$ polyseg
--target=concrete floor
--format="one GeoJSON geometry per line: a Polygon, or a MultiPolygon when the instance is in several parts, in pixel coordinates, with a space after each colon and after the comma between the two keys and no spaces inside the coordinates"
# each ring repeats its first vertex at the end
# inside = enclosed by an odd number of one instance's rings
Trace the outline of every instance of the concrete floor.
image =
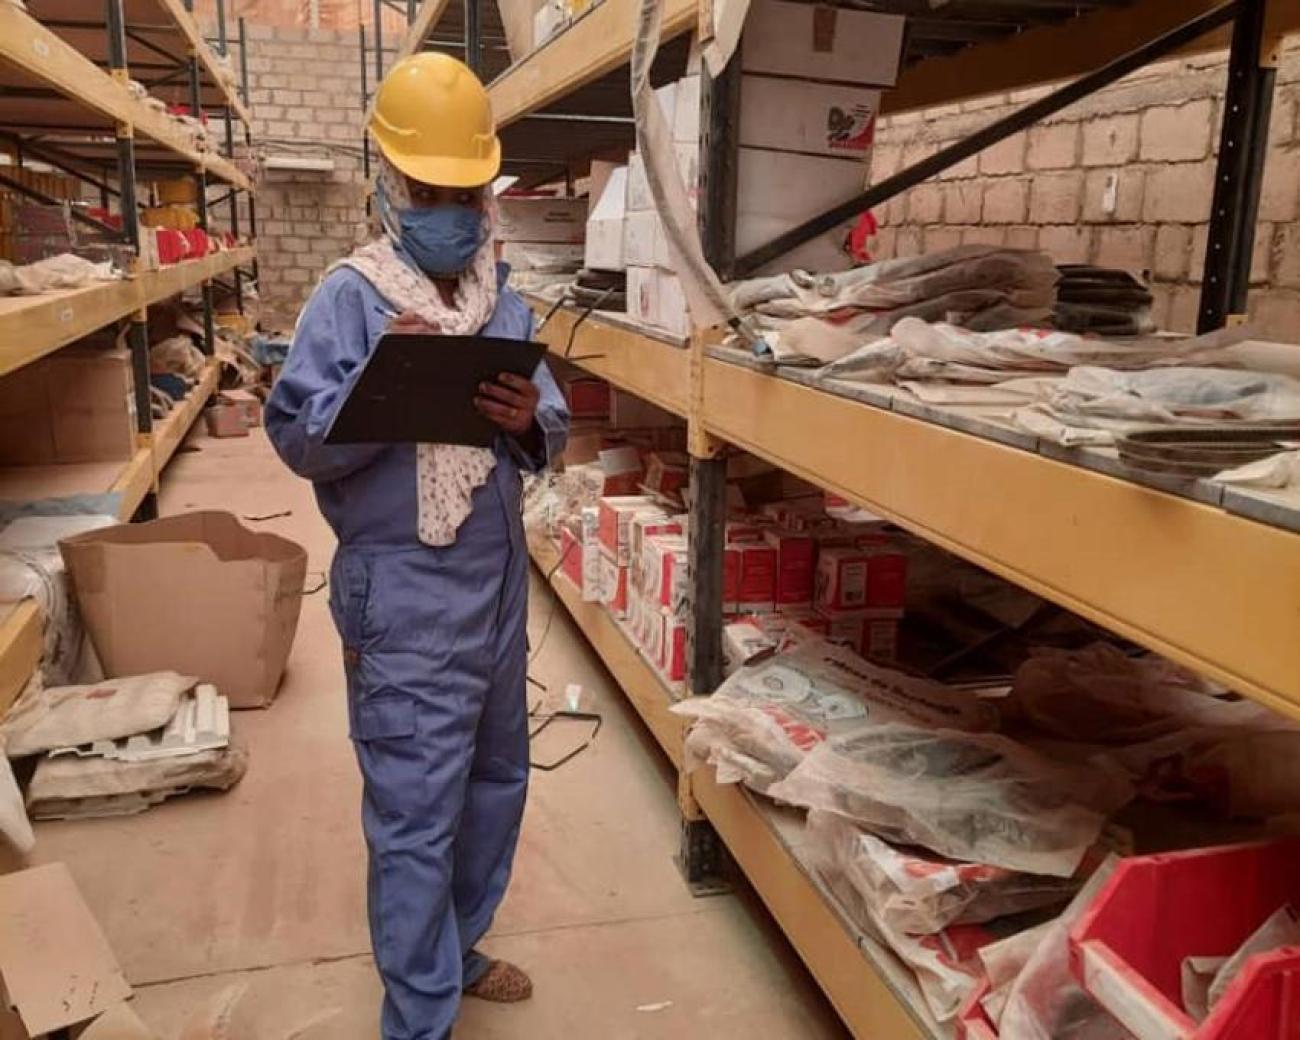
{"type": "MultiPolygon", "coordinates": [[[[312,1040],[375,1038],[380,990],[369,955],[364,903],[364,849],[359,826],[359,780],[347,734],[341,663],[323,591],[307,599],[284,688],[270,711],[238,713],[235,730],[251,747],[251,767],[243,783],[229,793],[184,796],[133,819],[39,824],[37,860],[67,862],[135,988],[139,1014],[170,1040],[195,1008],[235,981],[249,984],[245,1014],[256,1023],[255,1040],[285,1040],[312,1015],[338,1010],[310,1034],[312,1040]]],[[[535,774],[513,886],[485,949],[523,964],[536,979],[535,999],[509,1009],[468,1001],[457,1037],[466,1040],[517,1038],[831,1038],[846,1035],[828,1005],[750,892],[700,901],[689,897],[671,860],[679,831],[672,777],[665,761],[565,613],[535,581],[532,624],[534,646],[550,625],[532,674],[554,689],[577,681],[606,721],[596,744],[558,772],[535,774]]],[[[312,572],[327,569],[333,539],[315,510],[309,487],[281,468],[259,430],[249,440],[197,440],[166,472],[162,512],[221,507],[242,515],[292,514],[254,525],[292,538],[307,546],[312,572]]],[[[574,730],[551,735],[537,757],[549,757],[582,737],[574,730]]]]}

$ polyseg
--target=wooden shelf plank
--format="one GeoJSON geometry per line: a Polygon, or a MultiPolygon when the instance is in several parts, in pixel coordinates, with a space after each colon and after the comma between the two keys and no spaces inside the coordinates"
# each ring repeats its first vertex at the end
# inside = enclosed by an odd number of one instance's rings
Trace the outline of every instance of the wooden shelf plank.
{"type": "Polygon", "coordinates": [[[74,341],[131,314],[138,309],[168,298],[241,265],[251,262],[257,253],[253,247],[242,247],[140,274],[132,279],[101,283],[77,289],[32,296],[0,297],[0,377],[53,352],[74,341]]]}
{"type": "Polygon", "coordinates": [[[242,190],[252,190],[251,182],[229,161],[216,154],[199,152],[190,138],[172,118],[150,108],[130,94],[126,87],[32,17],[12,4],[0,4],[0,60],[13,66],[108,120],[129,125],[198,167],[202,167],[242,190]]]}
{"type": "Polygon", "coordinates": [[[43,651],[44,620],[41,609],[34,601],[26,600],[13,606],[0,621],[0,718],[4,715],[25,686],[39,664],[43,651]]]}
{"type": "MultiPolygon", "coordinates": [[[[503,127],[532,112],[537,111],[627,62],[630,57],[640,0],[602,0],[562,31],[511,67],[489,85],[489,93],[499,128],[503,127]]],[[[698,0],[665,0],[662,18],[662,40],[667,40],[693,28],[697,21],[698,0]]]]}
{"type": "MultiPolygon", "coordinates": [[[[681,417],[686,417],[689,405],[690,352],[625,322],[618,322],[597,313],[583,320],[574,335],[573,329],[581,314],[571,308],[562,308],[554,314],[537,336],[556,356],[565,357],[572,337],[571,356],[582,359],[574,362],[586,371],[605,379],[621,389],[647,400],[681,417]]],[[[546,304],[535,299],[533,304],[539,315],[545,314],[546,304]]]]}
{"type": "Polygon", "coordinates": [[[155,472],[159,477],[180,446],[216,390],[220,380],[220,369],[218,363],[212,362],[196,388],[163,419],[158,424],[153,434],[155,472]]]}
{"type": "Polygon", "coordinates": [[[707,431],[892,519],[929,540],[1281,712],[1300,718],[1300,534],[1227,513],[1222,509],[717,360],[709,358],[704,365],[704,413],[707,431]]]}

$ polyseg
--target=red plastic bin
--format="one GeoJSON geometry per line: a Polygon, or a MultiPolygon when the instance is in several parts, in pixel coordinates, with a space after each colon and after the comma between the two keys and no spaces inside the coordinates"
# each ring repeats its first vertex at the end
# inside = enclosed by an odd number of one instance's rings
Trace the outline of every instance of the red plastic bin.
{"type": "Polygon", "coordinates": [[[1082,987],[1141,1040],[1300,1040],[1300,946],[1253,957],[1204,1022],[1199,1025],[1182,1010],[1181,965],[1186,956],[1230,956],[1265,920],[1287,902],[1300,909],[1300,838],[1132,858],[1123,862],[1071,931],[1071,968],[1082,987]]]}

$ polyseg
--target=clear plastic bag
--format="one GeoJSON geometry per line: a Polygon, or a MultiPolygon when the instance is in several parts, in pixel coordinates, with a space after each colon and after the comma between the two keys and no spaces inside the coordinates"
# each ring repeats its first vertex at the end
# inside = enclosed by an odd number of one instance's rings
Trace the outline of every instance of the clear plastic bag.
{"type": "Polygon", "coordinates": [[[1251,725],[1267,719],[1271,713],[1250,701],[1218,699],[1219,690],[1198,676],[1157,656],[1133,658],[1111,644],[1098,642],[1078,650],[1040,649],[1016,673],[1009,704],[1031,725],[1051,735],[1084,742],[1122,745],[1158,738],[1191,726],[1251,725]]]}
{"type": "Polygon", "coordinates": [[[997,711],[968,693],[876,666],[845,649],[818,639],[733,673],[711,697],[684,700],[671,710],[694,721],[686,743],[689,765],[707,762],[718,767],[720,782],[743,782],[761,792],[793,770],[810,750],[829,737],[875,723],[903,720],[923,725],[978,729],[995,724],[997,711]]]}
{"type": "Polygon", "coordinates": [[[823,857],[839,864],[850,883],[890,929],[916,935],[935,934],[952,925],[984,923],[1003,916],[1067,903],[1081,883],[1072,879],[1027,874],[985,864],[954,861],[914,848],[892,846],[834,813],[810,811],[806,830],[808,842],[833,851],[823,857]]]}
{"type": "Polygon", "coordinates": [[[1011,1040],[1133,1040],[1131,1034],[1078,986],[1071,973],[1069,962],[1069,932],[1074,923],[1090,905],[1114,870],[1117,860],[1112,858],[1102,865],[1043,937],[1012,985],[998,1026],[1000,1035],[1011,1040]]]}
{"type": "Polygon", "coordinates": [[[988,864],[1012,870],[1065,878],[1074,874],[1101,833],[1107,817],[1133,797],[1132,785],[1121,769],[1107,764],[1078,765],[1053,762],[1003,735],[931,729],[892,723],[855,730],[817,745],[783,781],[769,787],[770,796],[795,806],[838,813],[891,842],[921,846],[950,858],[988,864]]]}

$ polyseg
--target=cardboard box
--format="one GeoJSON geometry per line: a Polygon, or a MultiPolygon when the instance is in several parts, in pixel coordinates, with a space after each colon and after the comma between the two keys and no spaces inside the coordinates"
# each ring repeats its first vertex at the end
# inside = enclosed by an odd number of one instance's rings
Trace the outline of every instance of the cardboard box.
{"type": "Polygon", "coordinates": [[[687,606],[688,547],[686,538],[679,534],[657,534],[646,538],[639,558],[642,592],[647,600],[657,608],[666,608],[678,614],[685,614],[687,606]]]}
{"type": "Polygon", "coordinates": [[[676,495],[689,484],[690,472],[689,456],[683,453],[657,452],[647,456],[646,467],[645,487],[652,492],[663,495],[676,495]]]}
{"type": "Polygon", "coordinates": [[[741,613],[739,606],[740,576],[740,550],[738,545],[728,545],[724,548],[723,557],[723,614],[729,616],[741,613]]]}
{"type": "MultiPolygon", "coordinates": [[[[673,146],[676,153],[678,170],[686,189],[688,201],[692,209],[698,213],[700,185],[700,147],[698,143],[678,143],[673,146]]],[[[667,249],[667,243],[665,238],[665,249],[667,249]]]]}
{"type": "Polygon", "coordinates": [[[598,461],[605,475],[604,492],[605,497],[613,497],[633,495],[637,492],[644,478],[644,468],[639,450],[633,445],[622,445],[601,450],[598,454],[598,461]]]}
{"type": "Polygon", "coordinates": [[[881,91],[868,87],[745,75],[742,84],[739,142],[740,146],[827,156],[849,156],[865,162],[873,144],[881,91]]]}
{"type": "Polygon", "coordinates": [[[662,266],[666,263],[667,251],[661,222],[657,213],[652,210],[627,213],[624,226],[624,262],[629,267],[649,267],[662,266]]]}
{"type": "MultiPolygon", "coordinates": [[[[649,508],[634,515],[631,522],[631,558],[635,566],[639,566],[648,539],[662,535],[681,535],[683,529],[680,520],[671,516],[667,512],[657,508],[649,508]]],[[[637,586],[644,586],[643,582],[638,579],[637,586]]]]}
{"type": "Polygon", "coordinates": [[[650,428],[679,426],[683,423],[680,418],[654,404],[614,387],[611,398],[610,427],[614,429],[633,429],[638,430],[650,428]]]}
{"type": "Polygon", "coordinates": [[[496,234],[499,241],[505,243],[525,242],[530,243],[579,244],[584,242],[588,210],[587,199],[539,197],[518,197],[503,195],[497,199],[499,218],[496,234]]]}
{"type": "Polygon", "coordinates": [[[223,439],[249,436],[249,426],[244,409],[237,404],[219,400],[205,409],[204,416],[208,436],[223,439]]]}
{"type": "Polygon", "coordinates": [[[601,160],[592,160],[587,185],[588,220],[589,220],[615,171],[623,164],[601,160]]]}
{"type": "MultiPolygon", "coordinates": [[[[868,166],[858,158],[834,158],[743,147],[738,150],[737,215],[737,253],[743,254],[860,193],[866,185],[868,166]]],[[[846,268],[850,260],[841,247],[854,221],[849,221],[781,259],[780,270],[801,266],[813,270],[833,270],[846,268]]]]}
{"type": "Polygon", "coordinates": [[[638,512],[655,509],[655,499],[641,495],[625,495],[602,498],[599,504],[599,519],[598,540],[604,552],[614,558],[621,567],[627,565],[631,559],[631,527],[633,518],[638,512]]]}
{"type": "MultiPolygon", "coordinates": [[[[644,325],[656,327],[659,325],[657,304],[658,298],[656,284],[657,270],[650,266],[627,266],[626,271],[626,283],[627,313],[630,318],[644,325]]],[[[629,220],[633,219],[636,215],[630,215],[629,220]]]]}
{"type": "Polygon", "coordinates": [[[902,610],[906,602],[907,572],[907,560],[905,555],[888,545],[875,545],[862,548],[869,558],[866,607],[875,610],[902,610]]]}
{"type": "Polygon", "coordinates": [[[660,627],[662,648],[659,658],[659,669],[671,683],[683,682],[686,678],[687,628],[686,620],[665,609],[660,611],[660,627]]]}
{"type": "Polygon", "coordinates": [[[766,542],[777,553],[775,600],[778,607],[812,605],[815,585],[817,546],[809,535],[779,529],[764,531],[766,542]]]}
{"type": "Polygon", "coordinates": [[[629,156],[626,195],[626,209],[628,214],[656,210],[646,174],[644,159],[639,151],[632,151],[629,156]]]}
{"type": "Polygon", "coordinates": [[[235,389],[221,392],[218,399],[224,403],[235,405],[239,409],[246,425],[251,428],[263,426],[263,405],[261,399],[249,390],[241,389],[235,389]]]}
{"type": "Polygon", "coordinates": [[[826,613],[865,610],[868,606],[868,589],[870,556],[868,552],[851,547],[830,546],[822,549],[819,557],[815,587],[815,602],[818,609],[826,613]]]}
{"type": "Polygon", "coordinates": [[[296,632],[307,570],[307,554],[300,545],[275,535],[246,529],[228,512],[193,512],[146,523],[113,526],[64,540],[60,545],[69,580],[90,638],[109,678],[173,669],[214,684],[234,708],[267,707],[277,693],[296,632]]]}
{"type": "Polygon", "coordinates": [[[599,544],[594,541],[584,543],[568,525],[561,529],[562,571],[580,592],[583,602],[596,602],[600,600],[601,578],[599,544]]]}
{"type": "Polygon", "coordinates": [[[753,618],[742,618],[723,626],[723,638],[724,674],[730,675],[745,665],[769,656],[776,651],[776,644],[753,618]]]}
{"type": "Polygon", "coordinates": [[[900,623],[898,619],[869,619],[865,620],[861,649],[862,656],[877,662],[889,664],[895,663],[898,658],[898,640],[900,623]]]}
{"type": "Polygon", "coordinates": [[[501,246],[501,259],[514,270],[522,272],[562,273],[579,270],[584,262],[585,246],[580,244],[515,242],[503,242],[501,246]]]}
{"type": "Polygon", "coordinates": [[[65,864],[53,863],[0,876],[0,990],[5,1011],[13,1017],[0,1028],[17,1030],[16,1036],[40,1037],[84,1023],[129,999],[132,993],[100,927],[87,906],[65,864]]]}
{"type": "Polygon", "coordinates": [[[701,76],[697,74],[684,77],[676,82],[674,96],[673,137],[675,143],[698,145],[701,135],[701,76]]]}
{"type": "Polygon", "coordinates": [[[0,379],[0,465],[38,465],[126,460],[135,452],[136,426],[129,352],[124,349],[86,350],[70,347],[25,366],[0,379]]]}
{"type": "Polygon", "coordinates": [[[621,564],[611,555],[605,552],[602,547],[599,556],[600,586],[600,600],[617,619],[627,617],[629,602],[628,595],[629,591],[628,568],[626,564],[621,564]]]}
{"type": "Polygon", "coordinates": [[[683,338],[690,336],[693,330],[693,325],[686,295],[680,279],[673,272],[666,270],[658,270],[656,282],[659,326],[669,333],[683,338]]]}
{"type": "Polygon", "coordinates": [[[586,226],[585,267],[596,270],[623,271],[626,265],[623,252],[626,205],[627,166],[619,166],[612,171],[586,226]]]}
{"type": "Polygon", "coordinates": [[[739,555],[739,574],[737,592],[737,607],[741,613],[771,613],[775,608],[776,566],[777,558],[776,550],[762,542],[736,544],[739,555]]]}
{"type": "Polygon", "coordinates": [[[575,419],[607,419],[610,410],[611,388],[609,383],[602,379],[589,377],[570,377],[562,380],[561,389],[570,412],[570,416],[575,419]]]}
{"type": "Polygon", "coordinates": [[[886,87],[895,85],[899,71],[905,27],[905,17],[817,6],[783,0],[753,0],[746,19],[742,47],[742,70],[746,72],[886,87]]]}

